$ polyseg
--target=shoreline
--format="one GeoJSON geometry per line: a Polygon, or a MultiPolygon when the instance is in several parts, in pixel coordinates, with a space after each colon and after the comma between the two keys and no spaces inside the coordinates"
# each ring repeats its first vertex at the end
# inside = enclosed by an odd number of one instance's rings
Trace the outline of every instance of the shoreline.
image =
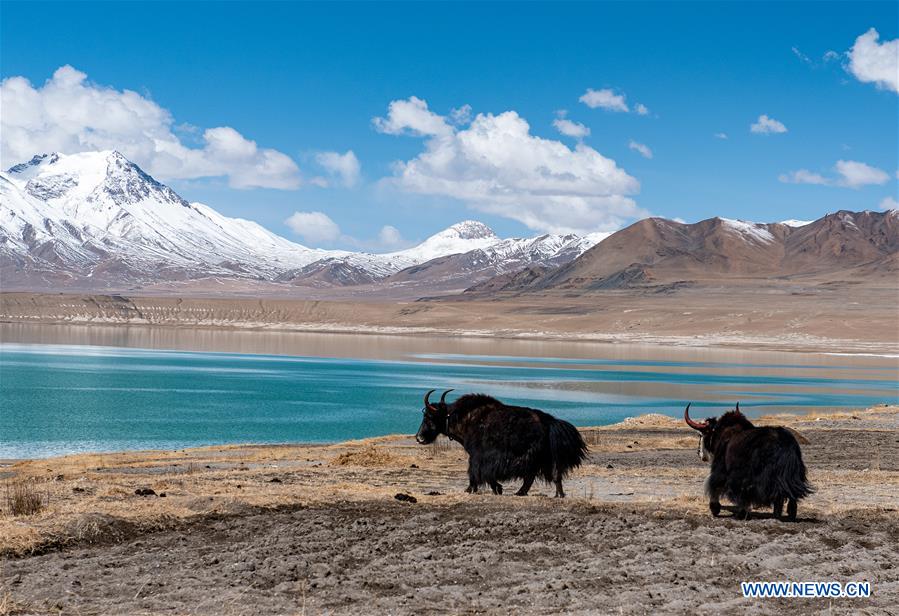
{"type": "Polygon", "coordinates": [[[899,355],[899,331],[896,327],[895,290],[877,288],[866,291],[866,305],[848,310],[841,295],[806,296],[776,286],[769,290],[741,289],[690,290],[671,296],[645,292],[612,292],[566,296],[509,297],[492,301],[454,298],[437,301],[361,301],[253,298],[209,298],[0,292],[0,325],[144,327],[205,331],[338,334],[344,335],[601,344],[640,344],[678,348],[711,348],[795,352],[899,355]]]}
{"type": "MultiPolygon", "coordinates": [[[[389,433],[375,436],[331,441],[304,441],[262,442],[232,441],[191,445],[179,448],[151,448],[92,450],[41,456],[14,458],[0,458],[0,480],[10,476],[8,469],[24,463],[52,462],[71,458],[127,456],[152,458],[176,452],[195,454],[214,450],[267,451],[347,447],[376,445],[381,442],[409,440],[411,436],[398,433],[389,433]]],[[[579,431],[590,433],[605,430],[625,430],[640,426],[680,427],[682,423],[680,417],[653,412],[631,416],[613,423],[576,426],[579,431]]],[[[788,413],[765,413],[755,417],[747,412],[749,419],[762,425],[770,425],[783,418],[788,418],[795,422],[819,421],[836,417],[851,418],[858,412],[858,407],[845,407],[845,409],[823,413],[814,409],[798,410],[788,413]]],[[[868,413],[896,407],[887,402],[878,406],[867,408],[868,413]]],[[[881,429],[899,429],[899,418],[895,427],[881,429]]],[[[869,426],[868,430],[881,430],[869,426]]]]}
{"type": "Polygon", "coordinates": [[[423,327],[394,327],[344,324],[326,325],[314,323],[277,324],[255,323],[168,323],[87,319],[83,320],[16,320],[0,319],[0,325],[56,327],[77,326],[87,327],[146,328],[169,330],[191,330],[211,332],[251,332],[370,336],[386,336],[400,338],[436,338],[470,340],[496,339],[506,341],[539,342],[608,345],[634,345],[678,349],[711,349],[761,351],[858,357],[899,358],[899,347],[889,342],[818,338],[797,335],[787,336],[752,336],[725,334],[711,334],[691,336],[663,335],[643,333],[626,334],[606,332],[579,334],[559,332],[538,332],[507,330],[465,330],[423,327]]]}

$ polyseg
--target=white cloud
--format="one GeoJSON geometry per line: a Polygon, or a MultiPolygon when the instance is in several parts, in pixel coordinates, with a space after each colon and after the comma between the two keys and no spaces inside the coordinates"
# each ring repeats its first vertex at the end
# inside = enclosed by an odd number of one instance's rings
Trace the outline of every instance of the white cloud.
{"type": "Polygon", "coordinates": [[[629,108],[625,100],[625,95],[616,94],[612,89],[602,89],[598,90],[588,89],[578,100],[591,108],[601,108],[612,111],[621,112],[629,112],[629,108]]]}
{"type": "Polygon", "coordinates": [[[899,210],[899,202],[896,198],[891,196],[886,196],[879,204],[880,209],[885,210],[899,210]]]}
{"type": "Polygon", "coordinates": [[[378,241],[381,246],[388,248],[404,245],[406,242],[397,228],[390,225],[386,225],[381,228],[378,237],[378,241]]]}
{"type": "Polygon", "coordinates": [[[879,43],[879,34],[876,29],[872,28],[865,33],[859,36],[848,54],[849,58],[847,70],[860,81],[866,83],[875,83],[877,87],[899,93],[899,39],[879,43]]]}
{"type": "Polygon", "coordinates": [[[723,140],[727,140],[729,138],[727,134],[723,132],[718,132],[713,135],[715,138],[723,140]]]}
{"type": "Polygon", "coordinates": [[[66,65],[56,70],[48,81],[36,88],[25,77],[9,77],[0,83],[0,103],[3,111],[0,117],[0,164],[4,168],[31,158],[34,154],[57,151],[67,153],[97,150],[116,149],[162,180],[213,177],[227,177],[230,185],[236,188],[263,187],[285,189],[297,188],[301,181],[298,167],[290,157],[274,149],[261,148],[234,129],[226,126],[207,129],[202,133],[203,147],[187,147],[174,132],[174,120],[170,112],[148,98],[130,90],[118,90],[88,82],[86,74],[66,65]]]}
{"type": "Polygon", "coordinates": [[[883,185],[889,180],[889,174],[878,168],[856,161],[839,160],[833,167],[834,175],[829,177],[803,169],[780,175],[779,180],[784,183],[811,184],[843,187],[856,189],[869,185],[883,185]]]}
{"type": "Polygon", "coordinates": [[[779,175],[779,181],[784,183],[805,184],[827,185],[831,183],[828,179],[821,175],[804,169],[779,175]]]}
{"type": "Polygon", "coordinates": [[[467,127],[450,127],[443,117],[431,112],[421,100],[413,97],[405,101],[394,101],[389,105],[387,117],[375,120],[375,126],[392,134],[411,133],[426,137],[423,151],[411,160],[395,162],[394,176],[384,181],[399,189],[411,193],[456,198],[476,209],[516,220],[535,230],[550,232],[586,232],[617,229],[625,222],[646,214],[630,197],[639,191],[639,182],[594,149],[579,142],[573,149],[560,142],[530,135],[530,125],[513,110],[498,114],[478,114],[467,127]]]}
{"type": "MultiPolygon", "coordinates": [[[[631,109],[626,101],[626,95],[622,94],[618,94],[613,90],[609,88],[595,90],[590,87],[578,100],[591,108],[601,108],[611,111],[629,113],[631,109]]],[[[643,116],[649,115],[650,111],[643,103],[636,103],[633,108],[633,112],[643,116]]]]}
{"type": "Polygon", "coordinates": [[[804,53],[798,48],[798,47],[794,46],[791,49],[794,55],[803,63],[815,69],[821,68],[829,63],[840,59],[844,55],[832,50],[828,50],[822,55],[820,60],[816,60],[804,53]]]}
{"type": "Polygon", "coordinates": [[[322,212],[316,211],[312,212],[295,212],[284,222],[290,229],[309,243],[333,242],[341,236],[340,228],[331,218],[322,212]]]}
{"type": "Polygon", "coordinates": [[[651,159],[653,158],[653,154],[650,148],[644,144],[639,143],[633,140],[630,140],[628,146],[632,150],[636,151],[644,157],[644,158],[651,159]]]}
{"type": "Polygon", "coordinates": [[[814,63],[813,62],[810,57],[805,54],[794,45],[791,49],[794,55],[802,62],[810,65],[814,63]]]}
{"type": "MultiPolygon", "coordinates": [[[[419,136],[430,136],[447,135],[453,132],[452,126],[441,116],[430,111],[425,100],[412,96],[406,100],[394,100],[389,104],[387,118],[374,118],[373,123],[376,129],[380,132],[393,135],[408,134],[419,136]]],[[[470,116],[470,106],[465,114],[470,116]]]]}
{"type": "Polygon", "coordinates": [[[583,124],[570,120],[566,118],[567,112],[563,109],[556,112],[558,117],[553,122],[553,126],[563,135],[578,139],[582,139],[590,134],[590,129],[583,124]]]}
{"type": "Polygon", "coordinates": [[[455,108],[450,111],[450,120],[455,125],[460,125],[467,124],[471,119],[472,107],[468,103],[458,108],[455,108]]]}
{"type": "Polygon", "coordinates": [[[404,238],[399,230],[391,225],[384,225],[379,231],[377,237],[368,239],[362,239],[342,233],[339,225],[326,214],[318,211],[311,212],[296,212],[283,222],[308,245],[315,246],[338,243],[350,247],[355,250],[372,251],[395,250],[410,247],[414,242],[404,238]]]}
{"type": "Polygon", "coordinates": [[[779,121],[763,114],[759,116],[757,121],[750,126],[750,131],[753,133],[763,134],[782,133],[786,133],[787,129],[785,125],[779,121]]]}
{"type": "Polygon", "coordinates": [[[553,121],[553,126],[563,135],[579,139],[589,136],[591,130],[583,124],[562,118],[558,118],[553,121]]]}
{"type": "Polygon", "coordinates": [[[857,188],[868,185],[880,185],[886,183],[889,179],[889,175],[881,169],[856,161],[849,161],[839,160],[835,166],[835,171],[841,176],[840,185],[852,188],[857,188]]]}
{"type": "Polygon", "coordinates": [[[360,163],[352,150],[348,150],[346,153],[342,154],[335,152],[324,152],[317,154],[315,158],[317,163],[331,174],[340,178],[342,184],[346,187],[353,187],[358,183],[360,175],[360,163]]]}

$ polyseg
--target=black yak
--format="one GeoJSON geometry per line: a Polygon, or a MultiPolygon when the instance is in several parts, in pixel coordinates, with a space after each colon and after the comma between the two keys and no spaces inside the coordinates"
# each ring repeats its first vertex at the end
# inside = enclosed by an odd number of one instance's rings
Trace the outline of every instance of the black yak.
{"type": "Polygon", "coordinates": [[[422,422],[415,439],[421,444],[432,443],[441,433],[460,443],[469,455],[469,485],[466,492],[476,493],[481,485],[489,484],[494,494],[502,494],[501,482],[515,478],[523,479],[523,484],[515,495],[526,496],[536,477],[541,475],[547,483],[555,483],[555,497],[564,497],[562,480],[570,470],[578,467],[586,457],[587,447],[580,434],[574,426],[539,410],[505,405],[494,398],[483,394],[466,394],[449,405],[445,400],[448,391],[444,393],[438,403],[428,401],[433,389],[425,395],[422,422]]]}
{"type": "Polygon", "coordinates": [[[711,513],[718,517],[721,507],[719,499],[723,494],[736,506],[734,515],[739,519],[749,519],[752,507],[773,507],[774,516],[781,519],[785,500],[787,504],[787,519],[795,522],[798,501],[815,491],[807,480],[805,467],[795,433],[784,427],[756,427],[740,412],[738,403],[735,410],[726,413],[719,418],[710,418],[700,423],[689,418],[689,403],[684,414],[685,421],[692,428],[700,432],[699,456],[702,461],[711,461],[711,470],[705,485],[711,513]]]}

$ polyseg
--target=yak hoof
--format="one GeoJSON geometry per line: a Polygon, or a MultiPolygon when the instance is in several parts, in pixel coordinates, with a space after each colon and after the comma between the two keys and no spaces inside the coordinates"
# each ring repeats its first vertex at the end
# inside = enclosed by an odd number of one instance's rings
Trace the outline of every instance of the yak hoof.
{"type": "Polygon", "coordinates": [[[477,493],[477,487],[475,486],[471,486],[471,485],[466,488],[465,492],[470,494],[477,493]]]}
{"type": "Polygon", "coordinates": [[[503,491],[503,486],[499,484],[495,484],[491,486],[494,495],[502,495],[503,491]]]}
{"type": "Polygon", "coordinates": [[[739,509],[734,512],[734,517],[739,520],[750,520],[750,511],[747,509],[739,509]]]}
{"type": "Polygon", "coordinates": [[[788,501],[787,512],[787,520],[791,522],[795,522],[797,518],[797,502],[795,499],[791,499],[788,501]]]}
{"type": "Polygon", "coordinates": [[[526,496],[528,495],[528,491],[519,490],[515,492],[516,497],[517,496],[526,496]]]}
{"type": "Polygon", "coordinates": [[[720,503],[714,502],[713,503],[709,503],[709,508],[711,513],[714,517],[718,517],[720,515],[721,507],[720,503]]]}

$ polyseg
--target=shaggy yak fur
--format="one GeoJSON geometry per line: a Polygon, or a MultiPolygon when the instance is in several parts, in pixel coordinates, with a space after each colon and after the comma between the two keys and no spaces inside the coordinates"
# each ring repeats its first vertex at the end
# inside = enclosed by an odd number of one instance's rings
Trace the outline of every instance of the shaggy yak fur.
{"type": "Polygon", "coordinates": [[[481,485],[488,483],[494,494],[503,494],[501,482],[517,478],[524,480],[516,495],[525,496],[538,476],[555,485],[555,497],[564,497],[562,481],[569,471],[579,466],[586,457],[587,447],[577,429],[569,423],[558,419],[540,410],[506,405],[494,398],[481,394],[467,394],[449,404],[444,401],[450,390],[444,393],[438,403],[429,403],[429,396],[433,391],[426,394],[423,420],[415,439],[422,444],[432,443],[440,433],[460,443],[469,455],[469,485],[466,492],[476,493],[481,485]]]}
{"type": "Polygon", "coordinates": [[[736,409],[716,418],[711,418],[701,423],[689,419],[689,404],[683,417],[690,427],[700,432],[699,456],[704,461],[711,460],[711,471],[706,483],[706,493],[709,498],[709,507],[712,514],[718,517],[721,507],[719,498],[723,495],[736,505],[734,516],[740,519],[749,519],[752,507],[773,507],[774,516],[782,519],[783,505],[787,501],[787,520],[795,521],[797,513],[797,502],[814,491],[807,478],[799,444],[794,432],[784,427],[756,427],[741,413],[737,404],[736,409]]]}

